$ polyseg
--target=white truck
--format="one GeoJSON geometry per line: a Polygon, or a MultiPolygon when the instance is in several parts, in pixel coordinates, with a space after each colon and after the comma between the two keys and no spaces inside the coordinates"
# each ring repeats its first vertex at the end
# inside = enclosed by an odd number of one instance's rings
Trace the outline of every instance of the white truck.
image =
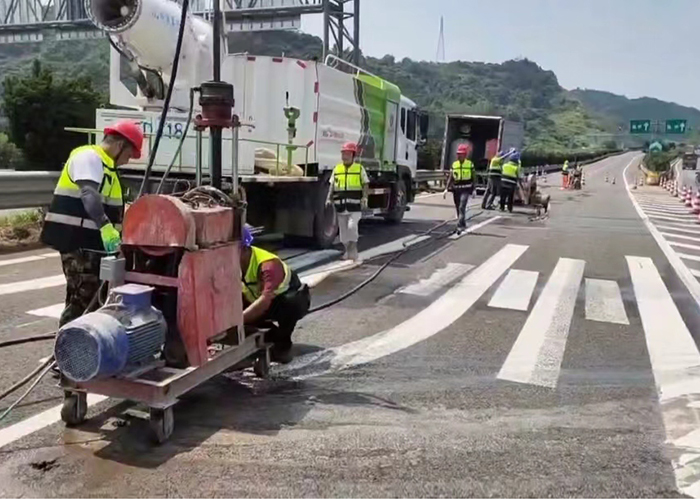
{"type": "Polygon", "coordinates": [[[502,117],[464,114],[448,114],[446,118],[442,157],[442,170],[449,170],[456,157],[457,146],[465,143],[472,152],[471,158],[476,171],[475,187],[478,192],[486,188],[486,174],[489,162],[498,151],[514,148],[519,150],[523,147],[524,135],[524,128],[522,123],[507,120],[502,117]]]}
{"type": "MultiPolygon", "coordinates": [[[[290,58],[225,53],[226,44],[222,42],[221,79],[234,85],[235,111],[243,125],[239,130],[239,147],[232,149],[231,130],[224,130],[222,171],[225,179],[231,177],[231,164],[237,160],[240,184],[246,192],[249,222],[273,232],[312,240],[316,246],[326,247],[332,244],[337,232],[335,212],[324,207],[331,172],[340,159],[340,148],[344,142],[356,142],[360,149],[360,159],[371,179],[368,216],[378,215],[391,222],[400,222],[414,198],[417,152],[427,129],[427,116],[393,84],[330,55],[324,63],[290,58]],[[300,111],[291,165],[287,164],[288,135],[284,107],[293,106],[300,111]]],[[[121,109],[97,109],[95,137],[106,124],[129,117],[141,122],[146,134],[155,134],[163,105],[164,87],[171,73],[181,12],[180,5],[169,0],[86,0],[87,10],[93,22],[109,36],[112,43],[110,66],[110,102],[121,109]],[[123,62],[131,58],[130,67],[123,62]]],[[[163,136],[152,171],[157,177],[172,161],[187,121],[191,88],[212,79],[212,26],[202,19],[190,15],[187,21],[178,71],[163,136]]],[[[170,177],[181,182],[194,179],[196,158],[201,157],[205,174],[208,167],[208,133],[200,144],[191,125],[170,177]]],[[[150,137],[141,159],[129,167],[143,170],[150,154],[150,137]]],[[[194,114],[200,111],[195,101],[194,114]]]]}

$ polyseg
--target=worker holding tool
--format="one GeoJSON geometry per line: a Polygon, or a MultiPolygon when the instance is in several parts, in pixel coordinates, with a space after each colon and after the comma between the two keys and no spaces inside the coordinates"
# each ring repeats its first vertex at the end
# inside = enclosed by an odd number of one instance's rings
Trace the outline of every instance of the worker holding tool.
{"type": "Polygon", "coordinates": [[[339,227],[339,238],[345,249],[344,259],[358,260],[359,222],[362,216],[362,211],[368,208],[369,178],[363,166],[355,161],[358,151],[356,143],[347,142],[341,149],[341,156],[342,162],[336,165],[330,179],[330,187],[326,203],[328,207],[332,202],[335,206],[339,227]]]}
{"type": "Polygon", "coordinates": [[[104,128],[104,137],[100,145],[89,145],[76,148],[71,153],[63,168],[56,186],[51,204],[45,218],[40,240],[59,252],[67,285],[65,307],[59,321],[60,327],[81,316],[89,306],[100,287],[99,277],[100,261],[103,255],[117,252],[121,242],[120,232],[124,209],[123,192],[117,168],[133,159],[140,158],[144,134],[136,122],[120,121],[104,128]]]}
{"type": "Polygon", "coordinates": [[[513,212],[513,204],[515,191],[518,187],[521,169],[520,160],[520,153],[516,151],[510,155],[502,167],[501,189],[500,206],[500,211],[504,211],[507,206],[509,212],[513,212]]]}
{"type": "Polygon", "coordinates": [[[562,168],[562,190],[567,189],[569,185],[569,165],[568,160],[565,160],[565,161],[562,168]]]}
{"type": "Polygon", "coordinates": [[[500,150],[497,155],[493,157],[490,161],[488,169],[488,185],[482,201],[482,209],[493,210],[493,205],[497,196],[500,194],[500,190],[502,170],[502,164],[509,155],[516,151],[511,147],[507,154],[500,150]]]}
{"type": "Polygon", "coordinates": [[[458,218],[457,233],[460,234],[466,227],[466,216],[468,201],[473,189],[473,163],[467,158],[469,151],[466,144],[460,144],[457,149],[457,160],[453,162],[452,169],[448,178],[446,188],[443,194],[444,199],[447,192],[451,190],[453,194],[453,199],[458,218]]]}
{"type": "Polygon", "coordinates": [[[252,245],[253,237],[250,226],[246,224],[243,229],[240,257],[240,264],[243,275],[242,289],[245,308],[243,314],[244,324],[248,326],[258,326],[268,322],[277,323],[265,333],[266,342],[273,343],[271,354],[272,360],[282,363],[289,363],[292,359],[292,335],[298,321],[308,313],[310,305],[310,295],[308,287],[301,282],[296,272],[289,268],[287,264],[274,254],[252,245]]]}

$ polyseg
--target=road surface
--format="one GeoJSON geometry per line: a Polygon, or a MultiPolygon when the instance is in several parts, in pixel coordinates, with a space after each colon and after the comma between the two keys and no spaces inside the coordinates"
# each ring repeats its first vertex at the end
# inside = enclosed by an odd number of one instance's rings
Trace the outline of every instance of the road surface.
{"type": "MultiPolygon", "coordinates": [[[[558,175],[550,175],[544,189],[553,199],[550,218],[531,221],[531,210],[517,207],[515,213],[484,212],[472,219],[472,233],[456,238],[445,235],[418,243],[368,286],[339,305],[305,318],[295,334],[297,357],[292,364],[275,368],[275,379],[262,381],[247,373],[220,377],[192,392],[175,407],[176,429],[170,441],[156,448],[145,439],[148,428],[132,404],[109,400],[91,406],[89,422],[68,430],[55,417],[62,394],[47,380],[0,427],[0,496],[84,497],[93,496],[409,497],[434,496],[471,497],[659,497],[700,496],[700,354],[696,345],[700,324],[700,224],[678,200],[656,186],[632,189],[641,155],[630,152],[586,167],[586,186],[581,192],[560,191],[558,175]]],[[[59,259],[43,250],[0,259],[0,340],[48,331],[54,327],[62,298],[59,259]]],[[[380,222],[363,225],[361,251],[421,232],[454,215],[450,203],[435,195],[421,198],[400,227],[389,229],[380,222]]],[[[48,342],[0,350],[0,376],[5,385],[31,369],[52,350],[48,342]]],[[[352,270],[331,276],[314,289],[314,304],[333,298],[371,275],[386,257],[380,257],[352,270]]]]}

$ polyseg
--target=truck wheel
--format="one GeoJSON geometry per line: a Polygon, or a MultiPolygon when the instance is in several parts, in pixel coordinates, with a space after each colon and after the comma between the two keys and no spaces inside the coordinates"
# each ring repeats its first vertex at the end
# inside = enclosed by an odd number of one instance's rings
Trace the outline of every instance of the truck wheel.
{"type": "Polygon", "coordinates": [[[315,215],[314,222],[314,245],[322,249],[330,248],[333,244],[338,233],[338,224],[335,209],[333,205],[326,207],[324,204],[315,215]]]}
{"type": "Polygon", "coordinates": [[[393,195],[394,196],[389,213],[384,216],[385,221],[393,224],[397,224],[401,222],[404,216],[407,203],[407,193],[405,184],[403,180],[400,180],[396,183],[393,195]]]}

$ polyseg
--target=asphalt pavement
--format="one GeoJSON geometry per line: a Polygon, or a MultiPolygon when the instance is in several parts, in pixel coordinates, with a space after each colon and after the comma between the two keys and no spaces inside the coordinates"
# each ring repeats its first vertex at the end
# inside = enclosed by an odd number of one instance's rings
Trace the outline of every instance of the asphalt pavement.
{"type": "MultiPolygon", "coordinates": [[[[560,190],[560,176],[550,174],[539,183],[552,200],[550,215],[536,219],[531,208],[517,206],[513,214],[471,208],[470,232],[459,237],[451,233],[453,221],[426,237],[423,233],[455,215],[452,206],[438,194],[420,197],[399,227],[372,220],[362,224],[360,249],[368,260],[362,266],[329,276],[312,290],[315,305],[332,299],[372,275],[388,256],[371,256],[381,246],[412,246],[370,284],[340,304],[304,318],[294,335],[296,359],[289,365],[274,367],[272,379],[260,380],[247,372],[221,376],[192,391],[175,406],[175,432],[168,442],[157,447],[147,441],[148,426],[132,403],[108,400],[92,405],[87,423],[68,430],[56,418],[62,395],[51,381],[44,381],[0,427],[0,495],[8,497],[398,497],[700,497],[700,354],[696,345],[700,331],[700,262],[683,255],[700,256],[700,227],[697,216],[662,188],[635,186],[641,154],[630,153],[585,166],[585,185],[582,191],[560,190]],[[673,242],[697,243],[697,250],[673,242]]],[[[44,250],[2,257],[0,261],[0,341],[54,329],[63,294],[58,257],[44,250]]],[[[34,368],[51,350],[50,342],[0,349],[0,388],[34,368]]]]}

